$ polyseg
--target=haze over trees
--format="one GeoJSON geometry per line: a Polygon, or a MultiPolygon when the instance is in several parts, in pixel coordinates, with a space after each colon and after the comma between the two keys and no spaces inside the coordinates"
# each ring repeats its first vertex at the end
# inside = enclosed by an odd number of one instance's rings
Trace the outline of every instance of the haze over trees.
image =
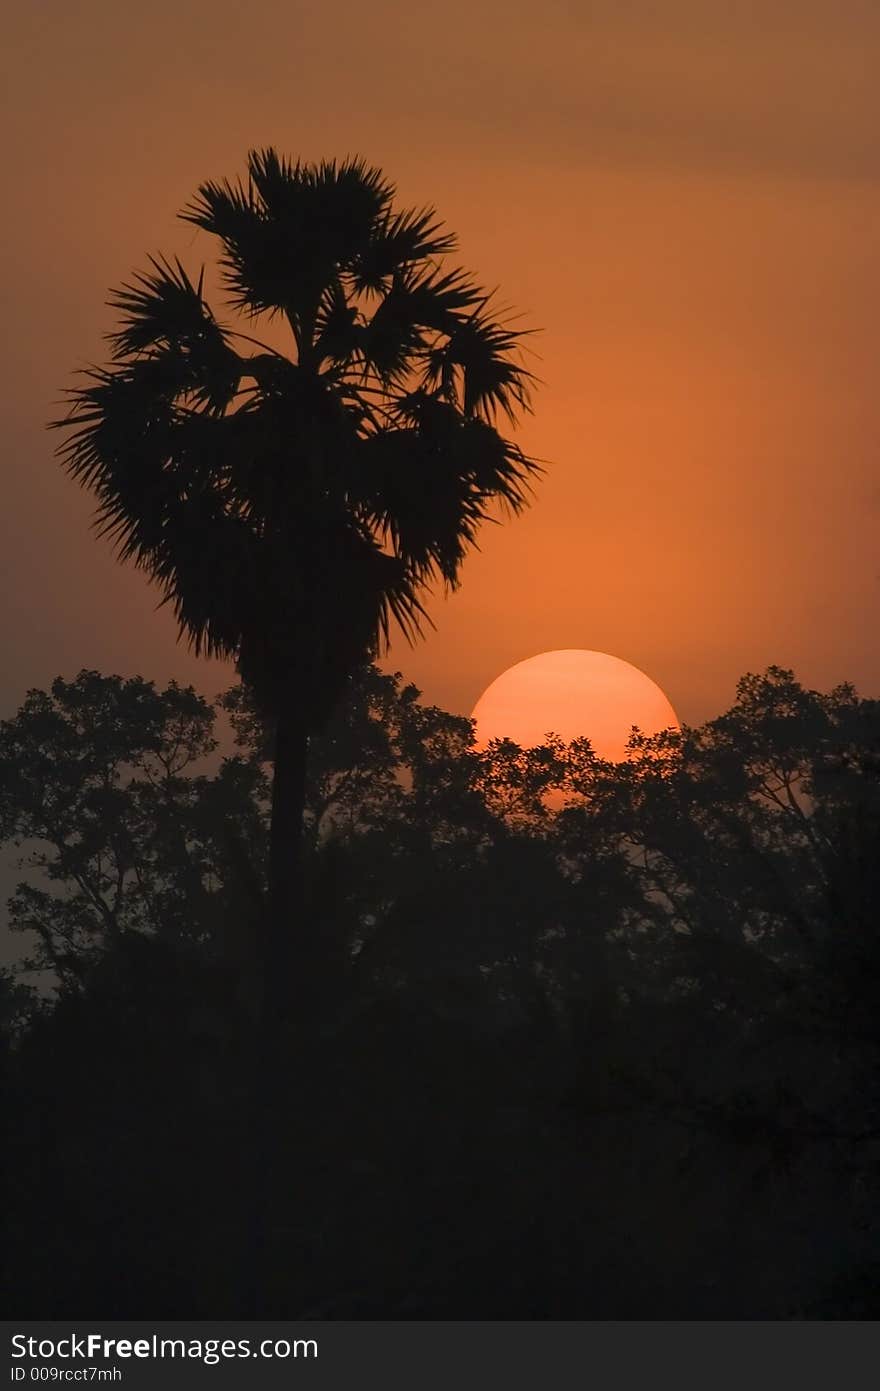
{"type": "MultiPolygon", "coordinates": [[[[477,752],[469,721],[421,704],[414,688],[367,665],[348,683],[347,698],[310,747],[305,814],[305,902],[333,965],[325,977],[308,1067],[292,1072],[280,1138],[287,1177],[273,1280],[291,1315],[469,1317],[837,1317],[875,1314],[880,1035],[876,1021],[880,707],[845,686],[821,696],[778,669],[742,680],[732,709],[702,728],[636,742],[629,763],[603,764],[584,741],[524,751],[505,741],[477,752]]],[[[7,1069],[13,1103],[30,1098],[8,1155],[15,1228],[11,1250],[20,1309],[49,1294],[59,1315],[88,1302],[121,1316],[143,1310],[230,1314],[246,1307],[252,1156],[246,1134],[259,998],[260,958],[241,906],[268,883],[271,731],[242,685],[213,707],[191,690],[87,673],[30,697],[0,732],[1,836],[25,841],[34,866],[9,907],[31,965],[8,992],[7,1069]],[[218,758],[213,719],[231,719],[238,745],[218,758]],[[54,995],[28,996],[25,982],[53,980],[54,995]],[[76,1280],[62,1273],[76,1249],[76,1280]]]]}

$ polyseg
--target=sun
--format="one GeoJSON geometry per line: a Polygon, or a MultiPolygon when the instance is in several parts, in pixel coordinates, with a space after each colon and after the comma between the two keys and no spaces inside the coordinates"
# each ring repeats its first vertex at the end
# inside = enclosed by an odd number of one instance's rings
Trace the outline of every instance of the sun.
{"type": "Polygon", "coordinates": [[[626,661],[598,651],[567,649],[542,653],[511,666],[484,691],[473,710],[478,747],[484,748],[494,738],[509,738],[524,748],[540,745],[551,731],[567,742],[582,736],[589,738],[597,755],[614,762],[623,761],[633,725],[648,736],[680,725],[674,709],[662,689],[643,672],[626,661]]]}

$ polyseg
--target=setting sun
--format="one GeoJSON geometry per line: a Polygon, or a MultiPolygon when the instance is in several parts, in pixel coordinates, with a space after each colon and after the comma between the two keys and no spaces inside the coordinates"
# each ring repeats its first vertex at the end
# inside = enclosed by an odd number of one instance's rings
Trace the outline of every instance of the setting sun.
{"type": "Polygon", "coordinates": [[[473,711],[479,745],[484,747],[494,738],[509,738],[525,748],[541,744],[548,733],[555,733],[568,742],[582,735],[589,738],[597,755],[613,761],[622,761],[633,726],[648,736],[680,724],[671,703],[657,684],[632,664],[601,652],[576,649],[549,651],[518,663],[499,676],[480,697],[473,711]]]}

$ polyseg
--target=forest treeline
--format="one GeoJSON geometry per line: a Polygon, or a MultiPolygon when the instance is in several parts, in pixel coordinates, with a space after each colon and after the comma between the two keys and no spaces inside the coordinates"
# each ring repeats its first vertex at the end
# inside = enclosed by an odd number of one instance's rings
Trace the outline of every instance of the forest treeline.
{"type": "MultiPolygon", "coordinates": [[[[585,740],[525,750],[505,741],[477,751],[470,721],[422,704],[415,687],[365,664],[308,753],[301,913],[295,957],[309,978],[294,997],[309,1026],[295,1037],[278,1099],[282,1185],[272,1184],[272,1275],[280,1307],[295,1317],[677,1318],[862,1317],[878,1314],[880,1159],[880,855],[880,706],[845,686],[819,695],[778,667],[740,681],[732,708],[700,728],[634,740],[627,763],[603,763],[585,740]]],[[[211,704],[192,689],[87,672],[29,695],[17,715],[0,726],[0,839],[25,858],[8,913],[23,947],[21,966],[3,977],[6,1105],[16,1117],[5,1151],[9,1311],[54,1316],[232,1316],[266,1309],[252,1241],[261,1175],[251,1146],[269,888],[272,723],[240,685],[211,704]]]]}

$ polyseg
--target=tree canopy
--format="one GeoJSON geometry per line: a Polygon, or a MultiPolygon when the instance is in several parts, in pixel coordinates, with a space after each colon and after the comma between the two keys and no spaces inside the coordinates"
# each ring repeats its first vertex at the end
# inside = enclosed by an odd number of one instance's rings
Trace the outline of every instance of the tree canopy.
{"type": "MultiPolygon", "coordinates": [[[[303,1314],[537,1317],[832,1317],[876,1314],[877,1155],[880,1150],[877,905],[880,707],[846,686],[822,695],[779,668],[741,681],[731,710],[700,728],[634,742],[627,763],[603,763],[584,740],[524,751],[505,741],[477,751],[469,721],[422,704],[414,687],[369,665],[349,680],[346,699],[310,749],[304,834],[305,902],[331,957],[307,1068],[290,1074],[283,1098],[283,1236],[273,1277],[288,1307],[303,1314]],[[414,1230],[437,1238],[414,1255],[414,1230]]],[[[170,1314],[243,1307],[234,1272],[247,1269],[248,1152],[243,1125],[258,1058],[253,990],[262,894],[266,891],[271,729],[246,687],[235,687],[212,707],[191,690],[87,673],[30,696],[0,731],[0,831],[28,855],[27,878],[9,903],[13,927],[27,933],[26,971],[2,982],[11,1088],[45,1097],[66,1144],[46,1149],[36,1112],[16,1132],[10,1163],[19,1218],[13,1242],[21,1291],[45,1286],[48,1265],[63,1270],[65,1232],[78,1247],[77,1280],[122,1318],[154,1299],[170,1314]],[[154,1254],[109,1288],[107,1242],[69,1219],[72,1193],[84,1213],[127,1212],[119,1242],[154,1254]],[[157,1292],[171,1246],[178,1275],[157,1292]],[[216,748],[215,712],[231,725],[216,748]],[[156,1219],[156,1192],[172,1216],[156,1219]],[[95,1104],[81,1105],[84,1076],[95,1104]]],[[[77,1302],[58,1275],[57,1310],[77,1302]]]]}

